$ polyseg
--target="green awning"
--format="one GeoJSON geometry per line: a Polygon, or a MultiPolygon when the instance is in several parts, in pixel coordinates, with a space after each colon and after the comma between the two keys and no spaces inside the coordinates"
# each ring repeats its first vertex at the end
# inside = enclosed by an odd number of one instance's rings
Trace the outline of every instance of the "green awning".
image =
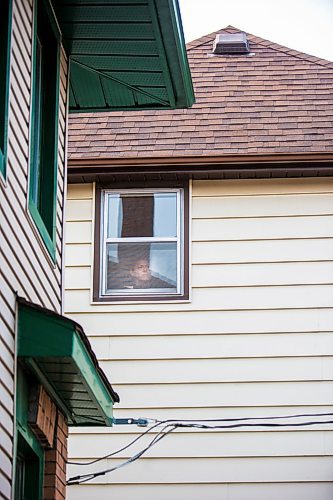
{"type": "Polygon", "coordinates": [[[195,102],[191,77],[187,59],[179,9],[178,0],[53,0],[63,39],[63,44],[70,58],[70,112],[78,112],[149,109],[171,109],[189,107],[195,102]]]}
{"type": "Polygon", "coordinates": [[[19,312],[18,321],[18,356],[34,373],[54,401],[64,413],[68,419],[69,425],[78,426],[100,425],[107,426],[112,425],[112,417],[113,403],[119,401],[119,397],[114,391],[101,369],[86,337],[80,325],[69,319],[48,310],[27,302],[23,299],[18,299],[19,312]]]}

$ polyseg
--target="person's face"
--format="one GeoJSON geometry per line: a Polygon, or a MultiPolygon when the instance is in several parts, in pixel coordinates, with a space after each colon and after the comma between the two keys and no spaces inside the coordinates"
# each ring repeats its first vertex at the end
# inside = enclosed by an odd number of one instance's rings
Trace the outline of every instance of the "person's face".
{"type": "Polygon", "coordinates": [[[147,281],[149,280],[151,276],[148,263],[145,259],[141,259],[136,262],[131,274],[136,278],[142,281],[147,281]]]}

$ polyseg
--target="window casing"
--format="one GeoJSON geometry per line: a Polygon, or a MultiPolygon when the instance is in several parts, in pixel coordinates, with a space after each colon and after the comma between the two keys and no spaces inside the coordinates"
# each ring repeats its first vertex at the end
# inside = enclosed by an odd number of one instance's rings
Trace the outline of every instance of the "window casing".
{"type": "Polygon", "coordinates": [[[12,0],[1,0],[0,5],[0,43],[1,47],[0,56],[0,172],[5,178],[6,174],[7,150],[8,115],[9,99],[10,52],[11,40],[12,0]]]}
{"type": "Polygon", "coordinates": [[[46,0],[35,0],[35,7],[33,68],[32,81],[31,134],[30,169],[29,202],[29,210],[44,242],[54,261],[55,259],[57,174],[58,134],[59,79],[60,43],[60,36],[50,3],[46,0]]]}
{"type": "Polygon", "coordinates": [[[41,500],[43,496],[43,487],[44,461],[45,455],[40,443],[28,424],[29,416],[29,386],[36,381],[21,368],[18,363],[17,374],[16,399],[16,443],[15,466],[14,500],[41,500]]]}
{"type": "Polygon", "coordinates": [[[116,189],[101,189],[99,199],[100,221],[97,221],[97,238],[100,246],[96,248],[94,300],[149,300],[182,299],[188,297],[188,277],[187,266],[188,258],[187,215],[188,193],[185,187],[163,187],[159,188],[116,189]]]}

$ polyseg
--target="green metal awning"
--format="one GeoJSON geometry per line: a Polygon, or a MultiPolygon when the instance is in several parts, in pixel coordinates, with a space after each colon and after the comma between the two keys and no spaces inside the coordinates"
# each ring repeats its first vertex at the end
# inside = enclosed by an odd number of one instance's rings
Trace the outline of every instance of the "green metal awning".
{"type": "Polygon", "coordinates": [[[18,323],[18,356],[34,373],[54,401],[67,417],[69,425],[77,426],[102,425],[112,426],[112,415],[113,403],[119,401],[119,397],[114,391],[101,369],[86,337],[80,325],[69,319],[48,310],[27,302],[23,299],[18,299],[19,310],[18,323]]]}
{"type": "Polygon", "coordinates": [[[187,58],[179,9],[178,0],[53,0],[63,39],[63,44],[70,58],[70,112],[78,112],[149,109],[171,109],[189,107],[195,102],[191,77],[187,58]]]}

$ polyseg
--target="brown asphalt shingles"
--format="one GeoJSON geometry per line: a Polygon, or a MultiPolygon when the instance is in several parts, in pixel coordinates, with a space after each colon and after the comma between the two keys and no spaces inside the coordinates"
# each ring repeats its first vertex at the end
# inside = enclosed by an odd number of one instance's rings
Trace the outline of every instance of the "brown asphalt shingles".
{"type": "MultiPolygon", "coordinates": [[[[217,32],[187,44],[188,55],[197,102],[191,109],[170,111],[134,111],[72,115],[70,119],[69,148],[69,159],[160,157],[236,154],[309,153],[333,151],[333,63],[289,49],[252,35],[248,35],[251,53],[247,55],[218,56],[212,55],[212,44],[217,32]]],[[[235,32],[240,30],[229,27],[221,31],[235,32]]]]}

